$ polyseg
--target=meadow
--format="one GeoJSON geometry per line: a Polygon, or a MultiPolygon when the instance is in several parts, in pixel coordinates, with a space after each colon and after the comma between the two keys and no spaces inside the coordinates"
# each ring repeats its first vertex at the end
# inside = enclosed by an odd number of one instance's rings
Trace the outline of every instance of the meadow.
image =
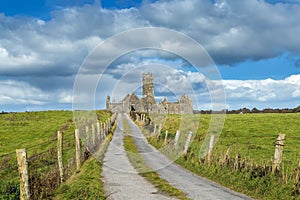
{"type": "MultiPolygon", "coordinates": [[[[207,114],[198,115],[199,123],[193,134],[194,136],[186,154],[179,157],[176,162],[186,168],[196,173],[209,178],[239,192],[245,193],[257,199],[300,199],[299,179],[300,163],[300,131],[299,127],[300,117],[300,113],[282,114],[274,114],[234,114],[226,115],[225,123],[221,134],[212,151],[212,161],[208,164],[205,157],[201,157],[200,149],[208,131],[211,115],[207,114]],[[279,132],[286,135],[283,153],[283,159],[280,170],[274,174],[271,171],[272,161],[274,154],[274,145],[279,132]]],[[[176,130],[181,129],[181,140],[184,144],[187,135],[183,133],[193,128],[188,124],[180,124],[181,119],[181,115],[168,115],[163,125],[160,133],[154,137],[148,134],[155,129],[149,125],[144,127],[144,132],[148,137],[149,142],[171,158],[176,150],[174,147],[174,141],[176,130]],[[165,131],[168,130],[167,145],[165,142],[165,131]]]]}
{"type": "MultiPolygon", "coordinates": [[[[32,199],[39,199],[44,198],[50,195],[54,189],[58,187],[59,181],[57,167],[57,131],[63,132],[63,164],[65,167],[65,174],[66,178],[70,177],[75,171],[75,164],[74,160],[75,154],[75,143],[74,136],[75,124],[73,121],[73,115],[72,111],[44,111],[40,112],[31,112],[0,114],[0,125],[1,123],[0,133],[0,199],[19,199],[19,178],[15,149],[26,148],[29,168],[29,176],[30,188],[32,188],[32,199]]],[[[111,113],[107,111],[97,111],[98,119],[104,122],[110,117],[111,113]]],[[[87,156],[88,153],[83,151],[82,157],[87,156]]]]}

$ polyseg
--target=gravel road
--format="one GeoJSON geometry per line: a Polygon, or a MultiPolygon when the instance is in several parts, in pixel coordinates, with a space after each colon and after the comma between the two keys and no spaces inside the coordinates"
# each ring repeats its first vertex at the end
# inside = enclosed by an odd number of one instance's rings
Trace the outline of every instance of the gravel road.
{"type": "Polygon", "coordinates": [[[190,198],[198,200],[231,200],[252,199],[247,196],[233,191],[222,186],[218,184],[196,175],[190,172],[176,164],[171,161],[149,144],[144,136],[139,129],[129,117],[130,116],[126,115],[126,119],[128,120],[131,131],[131,134],[138,149],[145,160],[146,164],[153,169],[155,169],[163,179],[167,180],[170,184],[186,193],[190,198]]]}
{"type": "Polygon", "coordinates": [[[118,123],[112,140],[108,148],[103,161],[102,180],[104,184],[104,188],[108,199],[115,200],[164,200],[175,199],[162,195],[163,194],[158,194],[158,190],[150,183],[146,181],[143,177],[139,176],[137,172],[133,167],[129,161],[124,150],[123,143],[123,139],[124,135],[122,117],[119,113],[118,118],[118,123]]]}

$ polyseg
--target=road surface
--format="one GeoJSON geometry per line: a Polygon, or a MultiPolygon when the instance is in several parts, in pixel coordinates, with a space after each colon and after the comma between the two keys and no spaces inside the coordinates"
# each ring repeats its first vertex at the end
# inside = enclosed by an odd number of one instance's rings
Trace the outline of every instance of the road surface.
{"type": "Polygon", "coordinates": [[[112,140],[108,148],[103,161],[102,178],[104,185],[104,189],[107,195],[107,199],[116,200],[164,200],[175,199],[161,194],[158,194],[158,190],[150,183],[146,181],[143,177],[139,176],[137,172],[131,164],[128,159],[125,151],[123,145],[123,139],[124,135],[122,117],[119,113],[118,118],[118,123],[112,140]]]}
{"type": "Polygon", "coordinates": [[[233,191],[218,184],[201,177],[190,172],[185,169],[174,163],[148,143],[146,139],[139,129],[129,117],[130,116],[126,115],[125,116],[130,126],[131,134],[137,147],[144,159],[147,165],[153,169],[155,169],[163,179],[167,180],[170,184],[186,193],[190,198],[198,200],[233,200],[252,199],[247,196],[233,191]]]}

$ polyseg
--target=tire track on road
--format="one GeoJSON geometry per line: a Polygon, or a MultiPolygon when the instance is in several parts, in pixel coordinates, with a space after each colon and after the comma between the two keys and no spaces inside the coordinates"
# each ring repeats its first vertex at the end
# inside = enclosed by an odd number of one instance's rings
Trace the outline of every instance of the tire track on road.
{"type": "Polygon", "coordinates": [[[159,194],[157,189],[150,183],[145,180],[145,179],[138,175],[138,173],[131,164],[128,159],[123,145],[124,132],[124,128],[121,114],[118,114],[118,123],[111,142],[108,148],[103,161],[102,180],[104,185],[104,189],[107,195],[107,199],[116,200],[126,200],[124,199],[133,200],[169,200],[174,198],[169,197],[159,194]]]}
{"type": "Polygon", "coordinates": [[[200,200],[232,200],[253,199],[245,195],[235,192],[218,184],[192,173],[181,167],[170,160],[156,149],[148,143],[145,137],[140,130],[129,117],[130,116],[126,115],[131,131],[131,135],[138,149],[145,161],[147,165],[153,169],[157,170],[158,174],[164,179],[168,181],[170,184],[186,193],[188,197],[193,199],[200,200]]]}

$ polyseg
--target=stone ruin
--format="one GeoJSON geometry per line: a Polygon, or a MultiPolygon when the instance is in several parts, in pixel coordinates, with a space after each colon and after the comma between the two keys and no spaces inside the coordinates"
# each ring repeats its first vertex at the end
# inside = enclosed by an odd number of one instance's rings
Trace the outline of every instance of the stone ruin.
{"type": "Polygon", "coordinates": [[[175,114],[193,114],[193,106],[192,101],[185,93],[180,97],[177,102],[168,102],[167,98],[164,98],[162,102],[158,103],[156,102],[154,94],[154,84],[153,77],[152,73],[143,73],[142,78],[142,98],[140,99],[135,93],[127,94],[125,98],[119,103],[111,103],[110,96],[107,96],[106,102],[106,106],[107,110],[114,112],[122,112],[129,113],[130,111],[139,112],[152,113],[175,114]]]}

